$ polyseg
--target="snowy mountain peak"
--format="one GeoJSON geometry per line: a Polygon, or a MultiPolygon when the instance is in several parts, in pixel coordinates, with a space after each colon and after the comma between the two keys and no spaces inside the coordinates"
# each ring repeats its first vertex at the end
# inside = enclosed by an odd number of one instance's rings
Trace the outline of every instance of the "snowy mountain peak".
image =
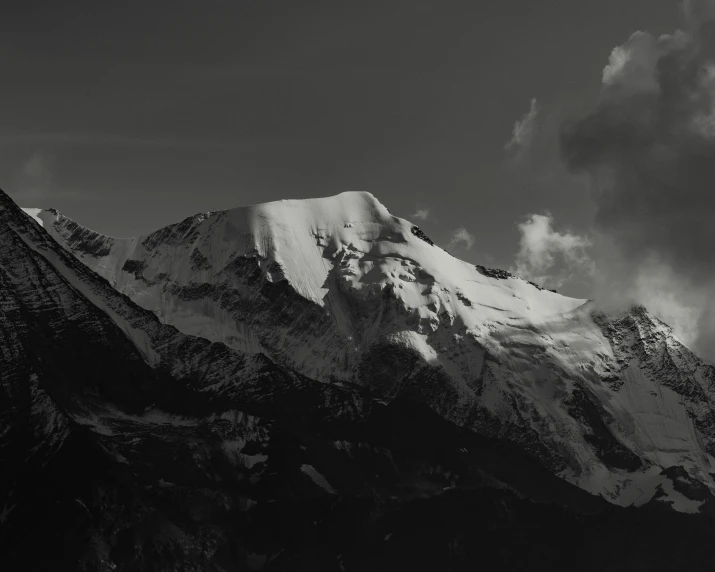
{"type": "Polygon", "coordinates": [[[128,239],[109,238],[85,228],[58,213],[32,212],[59,243],[126,295],[184,333],[203,337],[251,354],[262,353],[322,384],[361,385],[385,403],[402,394],[414,395],[447,420],[482,434],[510,440],[541,458],[555,473],[618,504],[642,504],[659,495],[682,511],[697,511],[700,503],[680,491],[662,470],[680,466],[690,480],[713,489],[715,438],[715,374],[672,337],[672,331],[639,306],[614,319],[596,313],[593,302],[570,298],[538,287],[504,272],[462,262],[437,246],[413,224],[392,214],[370,193],[345,193],[328,198],[281,201],[197,215],[144,236],[128,239]]]}
{"type": "MultiPolygon", "coordinates": [[[[365,348],[379,336],[400,336],[411,347],[434,362],[436,352],[424,338],[440,330],[449,338],[452,326],[477,331],[489,320],[540,320],[572,310],[586,302],[541,290],[517,278],[460,261],[432,243],[414,224],[392,215],[370,192],[350,192],[327,198],[281,201],[196,215],[145,236],[129,239],[116,239],[96,233],[57,213],[32,213],[57,240],[114,285],[186,333],[196,334],[247,351],[276,351],[257,339],[241,319],[236,326],[236,304],[225,300],[247,295],[246,273],[255,274],[257,281],[283,285],[315,307],[310,312],[329,313],[331,326],[326,332],[350,346],[365,348]],[[389,300],[389,308],[357,320],[352,314],[355,307],[380,305],[389,300]],[[203,296],[199,310],[195,297],[202,287],[210,296],[203,296]],[[223,319],[227,306],[233,308],[223,319]]],[[[355,374],[348,358],[345,367],[312,358],[303,350],[294,357],[297,368],[318,379],[348,378],[355,374]]]]}

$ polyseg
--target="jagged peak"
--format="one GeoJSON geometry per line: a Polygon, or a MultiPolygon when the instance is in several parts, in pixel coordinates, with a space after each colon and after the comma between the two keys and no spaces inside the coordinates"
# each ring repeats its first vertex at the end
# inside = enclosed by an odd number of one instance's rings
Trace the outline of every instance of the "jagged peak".
{"type": "Polygon", "coordinates": [[[641,316],[650,316],[648,309],[642,304],[638,303],[634,303],[628,308],[628,312],[634,315],[641,316]]]}
{"type": "Polygon", "coordinates": [[[593,312],[611,321],[616,321],[630,319],[648,320],[663,323],[641,303],[633,303],[633,304],[623,307],[607,310],[602,309],[604,308],[595,308],[593,312]]]}
{"type": "Polygon", "coordinates": [[[673,328],[646,308],[643,304],[635,303],[624,309],[608,313],[596,308],[592,311],[592,316],[595,322],[603,328],[615,331],[621,331],[628,330],[635,334],[637,338],[643,341],[652,340],[667,341],[668,344],[685,345],[680,339],[673,328]]]}
{"type": "Polygon", "coordinates": [[[673,328],[646,308],[643,304],[638,303],[633,305],[628,309],[628,314],[640,322],[641,326],[647,324],[652,328],[654,327],[663,330],[670,335],[675,335],[673,328]]]}

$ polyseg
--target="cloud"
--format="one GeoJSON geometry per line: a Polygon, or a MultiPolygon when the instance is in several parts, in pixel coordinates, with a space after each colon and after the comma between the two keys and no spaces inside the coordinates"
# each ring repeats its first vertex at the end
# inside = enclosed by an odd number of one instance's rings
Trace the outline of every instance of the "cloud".
{"type": "Polygon", "coordinates": [[[527,156],[539,133],[539,117],[541,109],[536,99],[532,98],[529,111],[524,115],[522,119],[515,122],[512,132],[512,137],[505,146],[505,150],[513,152],[512,160],[518,161],[522,160],[527,156]]]}
{"type": "Polygon", "coordinates": [[[611,88],[645,92],[658,90],[658,84],[656,76],[656,71],[658,48],[658,41],[649,34],[641,32],[635,32],[623,46],[619,46],[613,49],[610,55],[609,62],[604,68],[602,74],[602,83],[605,89],[611,88]]]}
{"type": "Polygon", "coordinates": [[[417,209],[411,216],[411,218],[424,221],[425,220],[427,220],[430,216],[430,210],[425,208],[421,209],[417,209]]]}
{"type": "Polygon", "coordinates": [[[594,263],[586,251],[591,245],[591,240],[587,237],[567,232],[559,232],[553,228],[553,217],[547,212],[546,214],[530,214],[526,220],[518,224],[520,235],[519,250],[511,272],[526,279],[534,281],[542,285],[558,288],[576,272],[580,275],[594,273],[594,263]]]}
{"type": "MultiPolygon", "coordinates": [[[[715,258],[712,247],[715,242],[715,123],[715,0],[687,0],[682,3],[684,28],[673,33],[657,37],[642,31],[636,32],[622,45],[613,50],[603,72],[599,103],[590,114],[563,124],[560,140],[563,160],[571,171],[588,175],[596,208],[595,229],[612,244],[616,253],[607,264],[597,263],[610,283],[620,283],[623,291],[659,307],[659,312],[680,323],[679,330],[698,347],[705,347],[715,341],[715,336],[705,341],[703,332],[715,332],[715,324],[710,324],[709,293],[715,280],[715,258]]],[[[607,257],[603,249],[598,256],[607,257]]]]}
{"type": "Polygon", "coordinates": [[[653,253],[638,266],[633,283],[634,289],[632,297],[644,305],[674,329],[681,341],[687,345],[694,346],[698,344],[699,326],[701,309],[707,305],[709,296],[704,296],[704,292],[678,276],[668,264],[663,264],[653,253]]]}
{"type": "Polygon", "coordinates": [[[453,248],[462,245],[466,249],[471,249],[475,242],[475,237],[471,234],[464,227],[460,227],[455,229],[448,245],[448,248],[453,248]]]}
{"type": "Polygon", "coordinates": [[[710,303],[711,293],[715,287],[715,281],[710,280],[705,283],[696,283],[687,276],[675,272],[670,264],[664,262],[657,253],[646,254],[640,261],[626,259],[619,251],[616,243],[606,235],[599,235],[595,238],[593,250],[598,250],[598,273],[593,276],[594,287],[593,292],[601,308],[608,311],[621,311],[630,304],[640,303],[670,326],[681,341],[704,357],[711,359],[713,355],[709,341],[715,338],[715,322],[712,315],[714,309],[710,303]]]}

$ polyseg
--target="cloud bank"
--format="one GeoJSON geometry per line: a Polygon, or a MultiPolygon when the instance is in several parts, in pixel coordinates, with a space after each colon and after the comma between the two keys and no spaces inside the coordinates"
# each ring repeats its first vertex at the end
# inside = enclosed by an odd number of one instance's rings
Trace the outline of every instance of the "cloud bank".
{"type": "Polygon", "coordinates": [[[715,324],[711,308],[715,281],[715,126],[715,0],[687,0],[682,3],[683,29],[658,38],[646,32],[636,32],[621,46],[614,48],[604,69],[599,103],[592,113],[564,124],[560,139],[563,158],[570,171],[587,174],[592,182],[596,210],[595,224],[601,246],[608,243],[609,251],[600,248],[599,271],[605,275],[598,294],[607,301],[615,293],[644,303],[674,325],[682,338],[706,356],[715,357],[715,324]]]}

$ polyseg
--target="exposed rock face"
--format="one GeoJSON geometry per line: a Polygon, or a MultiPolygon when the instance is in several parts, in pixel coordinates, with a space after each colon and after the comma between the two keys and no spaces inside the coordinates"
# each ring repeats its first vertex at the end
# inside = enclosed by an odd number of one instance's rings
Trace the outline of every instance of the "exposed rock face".
{"type": "MultiPolygon", "coordinates": [[[[321,388],[302,376],[277,366],[261,354],[245,355],[220,344],[185,335],[161,323],[151,312],[141,309],[64,250],[0,192],[0,410],[0,544],[8,562],[22,562],[25,569],[88,569],[160,569],[178,558],[186,561],[186,570],[216,556],[215,552],[226,545],[228,529],[216,528],[212,515],[245,511],[252,502],[243,483],[273,469],[264,451],[276,447],[274,424],[260,415],[301,425],[305,420],[355,422],[371,411],[371,402],[358,392],[327,386],[321,388]],[[29,543],[43,545],[33,551],[29,543]]],[[[304,488],[315,488],[299,466],[280,471],[288,487],[294,479],[304,488]]],[[[244,562],[248,555],[238,543],[228,561],[244,562]]]]}
{"type": "MultiPolygon", "coordinates": [[[[458,429],[424,407],[399,397],[386,406],[376,405],[366,391],[317,383],[276,365],[260,354],[246,355],[221,345],[181,334],[129,300],[59,247],[4,195],[0,193],[0,326],[2,361],[0,389],[0,549],[5,563],[31,570],[289,570],[380,569],[450,561],[469,563],[466,545],[491,547],[500,533],[486,529],[490,522],[501,522],[501,528],[536,527],[535,514],[548,515],[530,500],[560,503],[551,518],[556,524],[563,511],[576,510],[609,519],[611,512],[604,502],[562,482],[509,443],[494,443],[458,429]],[[430,541],[424,540],[416,556],[403,548],[415,534],[413,513],[424,522],[435,522],[435,505],[424,506],[424,498],[444,499],[452,525],[430,541]],[[464,537],[465,505],[489,516],[464,537]]],[[[503,554],[526,553],[516,534],[504,544],[503,554]]],[[[479,562],[505,562],[501,552],[479,562]]],[[[556,551],[552,557],[566,561],[571,554],[556,551]]]]}
{"type": "Polygon", "coordinates": [[[71,223],[55,211],[32,211],[33,222],[0,191],[0,554],[27,569],[80,570],[358,570],[433,569],[712,569],[712,502],[712,370],[675,340],[671,330],[640,307],[612,320],[594,312],[590,304],[540,290],[517,278],[487,276],[424,240],[367,194],[304,203],[283,203],[197,216],[141,239],[110,239],[71,223]],[[582,490],[592,490],[627,510],[582,490]],[[62,242],[61,247],[35,221],[62,242]]]}
{"type": "Polygon", "coordinates": [[[130,239],[113,239],[85,229],[55,211],[40,211],[35,217],[60,244],[137,303],[184,332],[254,355],[261,353],[317,382],[366,388],[385,404],[399,394],[425,404],[445,419],[484,436],[507,439],[540,458],[549,469],[581,487],[622,505],[643,504],[665,489],[663,499],[684,512],[697,511],[702,501],[681,495],[661,470],[682,465],[690,476],[715,491],[713,480],[713,371],[678,342],[671,331],[641,308],[612,319],[596,313],[592,303],[546,291],[508,274],[461,262],[433,244],[417,227],[392,215],[369,193],[345,193],[332,198],[283,202],[197,215],[146,236],[130,239]]]}

